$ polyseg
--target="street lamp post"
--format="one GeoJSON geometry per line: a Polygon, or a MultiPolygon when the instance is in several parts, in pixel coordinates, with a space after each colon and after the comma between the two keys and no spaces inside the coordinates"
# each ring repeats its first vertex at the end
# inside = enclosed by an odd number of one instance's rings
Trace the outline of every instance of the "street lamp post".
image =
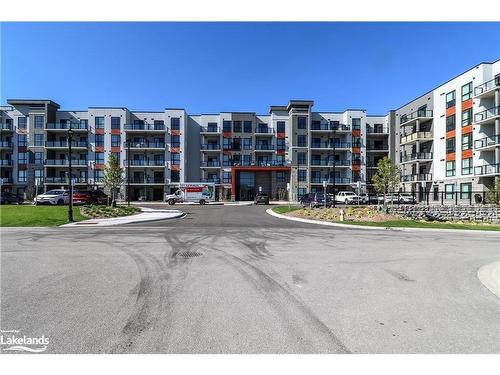
{"type": "Polygon", "coordinates": [[[68,178],[69,190],[69,194],[68,215],[68,222],[72,222],[74,221],[73,216],[73,199],[72,178],[72,141],[73,131],[71,128],[71,124],[69,125],[68,136],[68,142],[69,164],[68,178]]]}
{"type": "Polygon", "coordinates": [[[335,192],[335,188],[336,168],[336,161],[335,154],[336,150],[335,145],[335,138],[336,132],[334,127],[333,129],[333,143],[332,147],[333,151],[333,182],[332,180],[333,186],[333,196],[334,196],[332,204],[334,209],[336,206],[335,192]]]}
{"type": "Polygon", "coordinates": [[[130,151],[130,141],[131,140],[127,139],[127,203],[129,207],[130,205],[130,156],[131,158],[130,151]]]}

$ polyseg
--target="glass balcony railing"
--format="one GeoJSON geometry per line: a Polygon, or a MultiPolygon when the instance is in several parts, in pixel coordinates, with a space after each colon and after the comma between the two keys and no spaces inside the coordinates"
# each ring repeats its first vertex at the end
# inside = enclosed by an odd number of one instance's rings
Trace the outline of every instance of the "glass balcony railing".
{"type": "Polygon", "coordinates": [[[488,137],[486,137],[476,140],[474,143],[474,148],[476,149],[493,146],[496,146],[500,144],[500,134],[499,134],[488,137]]]}
{"type": "Polygon", "coordinates": [[[220,184],[220,178],[218,177],[209,177],[211,178],[206,178],[202,179],[202,181],[200,182],[211,183],[220,184]]]}
{"type": "MultiPolygon", "coordinates": [[[[3,184],[12,184],[13,182],[12,178],[10,177],[0,177],[0,182],[3,184]]],[[[21,182],[20,180],[19,182],[21,182]]]]}
{"type": "MultiPolygon", "coordinates": [[[[65,177],[46,177],[45,179],[45,183],[50,184],[68,184],[68,179],[65,177]]],[[[87,183],[87,178],[83,177],[73,177],[72,179],[72,183],[78,184],[83,183],[87,183]]]]}
{"type": "Polygon", "coordinates": [[[270,128],[261,128],[257,127],[255,130],[255,133],[258,134],[272,134],[274,133],[274,129],[270,128]]]}
{"type": "Polygon", "coordinates": [[[389,148],[389,146],[387,145],[369,144],[368,144],[366,148],[368,152],[369,151],[379,151],[388,150],[389,148]]]}
{"type": "Polygon", "coordinates": [[[0,166],[11,166],[13,164],[11,159],[0,159],[0,166]]]}

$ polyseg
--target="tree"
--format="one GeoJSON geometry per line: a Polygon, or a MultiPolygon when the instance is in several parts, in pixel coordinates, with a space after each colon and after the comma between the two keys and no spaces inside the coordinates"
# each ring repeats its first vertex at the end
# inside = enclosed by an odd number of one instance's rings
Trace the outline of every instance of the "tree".
{"type": "Polygon", "coordinates": [[[107,163],[104,168],[104,178],[103,176],[104,186],[110,190],[111,194],[112,204],[114,207],[116,204],[116,193],[124,181],[123,172],[123,168],[120,167],[118,159],[115,155],[111,154],[107,163]]]}
{"type": "Polygon", "coordinates": [[[485,203],[492,204],[500,205],[500,178],[496,178],[494,184],[494,185],[488,187],[488,191],[486,193],[485,199],[485,203]]]}
{"type": "Polygon", "coordinates": [[[374,185],[377,192],[384,194],[384,206],[386,201],[385,197],[390,191],[391,193],[397,190],[400,182],[400,169],[387,157],[382,158],[384,159],[379,160],[376,174],[372,177],[372,181],[374,185]]]}

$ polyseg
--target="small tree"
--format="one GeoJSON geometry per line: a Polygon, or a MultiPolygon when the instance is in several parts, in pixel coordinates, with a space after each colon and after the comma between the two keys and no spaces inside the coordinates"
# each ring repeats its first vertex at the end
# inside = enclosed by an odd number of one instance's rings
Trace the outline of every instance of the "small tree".
{"type": "Polygon", "coordinates": [[[494,185],[488,187],[488,191],[486,192],[485,199],[486,203],[500,205],[500,178],[496,178],[495,181],[494,185]]]}
{"type": "Polygon", "coordinates": [[[400,171],[398,167],[393,163],[392,163],[388,157],[384,157],[378,162],[376,174],[372,177],[372,181],[374,185],[376,192],[384,194],[384,207],[386,203],[386,195],[390,192],[394,192],[398,188],[400,181],[400,171]]]}
{"type": "Polygon", "coordinates": [[[103,180],[104,182],[104,186],[108,188],[111,193],[112,205],[116,207],[116,193],[124,181],[123,172],[123,168],[120,167],[118,159],[115,155],[111,154],[109,158],[108,162],[105,166],[104,171],[104,176],[103,180]]]}

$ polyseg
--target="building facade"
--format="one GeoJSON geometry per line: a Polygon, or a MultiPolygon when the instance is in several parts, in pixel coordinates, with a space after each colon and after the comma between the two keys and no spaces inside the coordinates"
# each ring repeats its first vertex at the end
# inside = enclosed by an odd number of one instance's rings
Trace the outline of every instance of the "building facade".
{"type": "Polygon", "coordinates": [[[307,192],[323,192],[325,188],[329,193],[360,188],[364,192],[374,192],[371,180],[380,159],[387,156],[401,167],[401,191],[432,193],[434,198],[442,191],[451,196],[489,189],[500,175],[500,60],[493,63],[482,63],[397,109],[382,115],[369,115],[362,109],[349,109],[342,112],[313,112],[314,101],[308,100],[290,100],[287,105],[270,106],[269,113],[261,115],[250,112],[224,112],[213,114],[190,115],[182,108],[168,108],[160,112],[131,111],[126,108],[91,107],[78,111],[61,110],[58,104],[50,100],[7,100],[8,106],[0,107],[0,182],[3,191],[10,191],[32,197],[37,189],[41,191],[68,186],[69,140],[71,136],[72,180],[77,188],[103,188],[104,167],[112,153],[117,157],[125,172],[125,182],[120,194],[125,199],[129,193],[131,200],[161,200],[184,182],[207,182],[216,184],[216,197],[221,200],[250,200],[259,190],[268,193],[272,199],[296,199],[307,192]]]}

